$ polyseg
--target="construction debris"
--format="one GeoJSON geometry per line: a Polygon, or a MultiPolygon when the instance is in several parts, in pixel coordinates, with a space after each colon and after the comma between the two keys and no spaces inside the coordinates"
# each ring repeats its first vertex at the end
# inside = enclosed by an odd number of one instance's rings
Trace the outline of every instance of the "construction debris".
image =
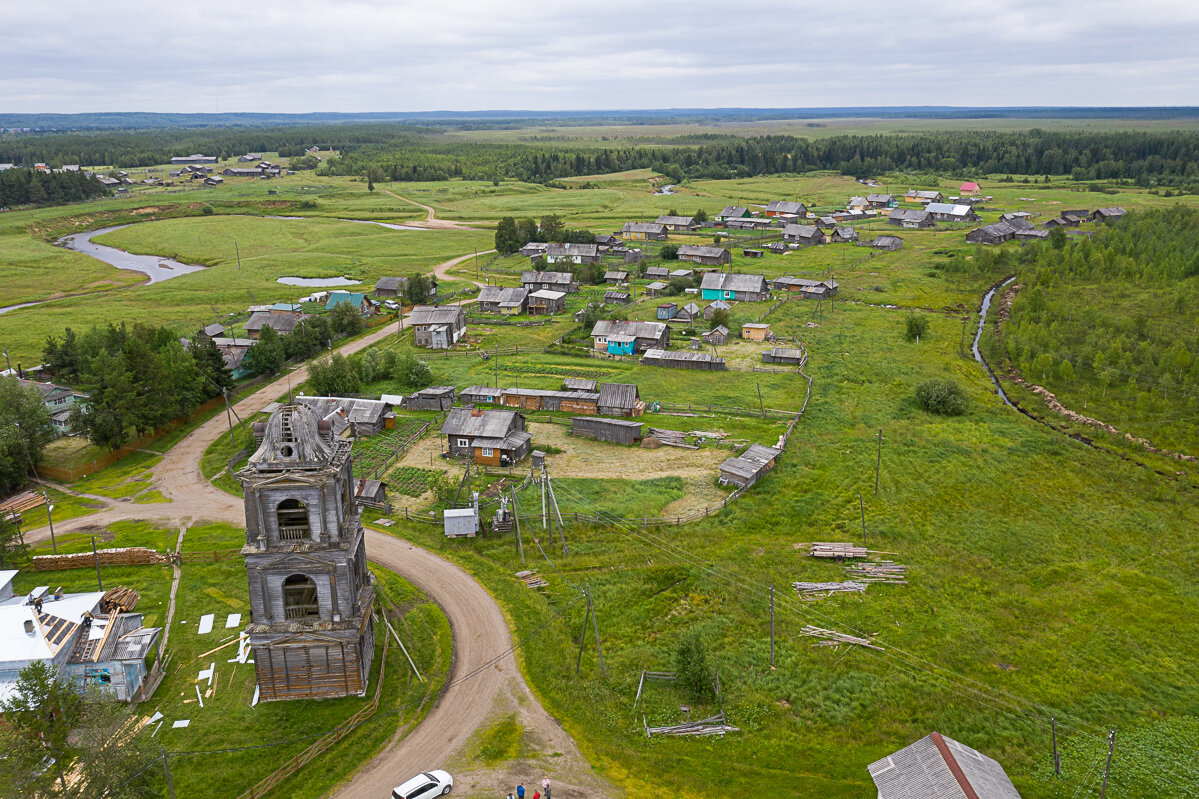
{"type": "Polygon", "coordinates": [[[822,639],[815,645],[822,646],[837,646],[843,643],[856,645],[882,651],[882,647],[873,644],[871,640],[848,635],[839,632],[807,625],[800,631],[800,635],[815,637],[822,639]]]}
{"type": "Polygon", "coordinates": [[[108,613],[115,609],[124,612],[130,612],[135,609],[140,599],[139,592],[126,587],[117,587],[106,591],[99,603],[101,612],[108,613]]]}
{"type": "Polygon", "coordinates": [[[648,435],[658,440],[661,444],[669,446],[691,449],[698,449],[697,446],[686,443],[687,434],[681,431],[660,429],[652,427],[649,427],[647,431],[648,435]]]}
{"type": "Polygon", "coordinates": [[[906,566],[889,561],[847,564],[844,568],[846,574],[856,581],[867,583],[906,584],[906,566]]]}
{"type": "Polygon", "coordinates": [[[794,582],[793,584],[802,600],[810,601],[825,598],[835,593],[846,592],[866,593],[867,583],[850,580],[841,582],[794,582]]]}
{"type": "Polygon", "coordinates": [[[515,573],[515,576],[521,580],[530,588],[535,588],[547,586],[548,582],[536,572],[527,570],[515,573]]]}
{"type": "Polygon", "coordinates": [[[680,736],[704,736],[717,735],[722,736],[727,733],[739,731],[738,727],[727,725],[724,712],[722,710],[719,714],[699,721],[689,721],[682,724],[660,727],[649,727],[643,714],[643,724],[648,738],[654,734],[662,734],[680,736]]]}

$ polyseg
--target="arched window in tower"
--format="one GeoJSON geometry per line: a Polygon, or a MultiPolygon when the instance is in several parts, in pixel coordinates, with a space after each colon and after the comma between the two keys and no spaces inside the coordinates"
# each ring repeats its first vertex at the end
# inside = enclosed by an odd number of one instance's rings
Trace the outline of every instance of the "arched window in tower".
{"type": "Polygon", "coordinates": [[[284,610],[284,619],[289,620],[312,618],[320,618],[316,584],[310,576],[299,574],[294,574],[285,579],[282,586],[282,591],[284,610]]]}
{"type": "Polygon", "coordinates": [[[279,541],[301,541],[310,537],[310,529],[308,511],[302,502],[296,499],[286,499],[278,505],[276,511],[278,526],[279,541]]]}

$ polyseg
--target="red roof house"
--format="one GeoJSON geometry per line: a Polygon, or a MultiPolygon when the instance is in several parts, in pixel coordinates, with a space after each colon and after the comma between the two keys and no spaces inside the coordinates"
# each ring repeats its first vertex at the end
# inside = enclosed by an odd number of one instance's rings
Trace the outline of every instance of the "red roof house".
{"type": "Polygon", "coordinates": [[[979,184],[976,182],[965,182],[961,184],[959,191],[965,193],[975,193],[979,192],[980,188],[979,184]]]}

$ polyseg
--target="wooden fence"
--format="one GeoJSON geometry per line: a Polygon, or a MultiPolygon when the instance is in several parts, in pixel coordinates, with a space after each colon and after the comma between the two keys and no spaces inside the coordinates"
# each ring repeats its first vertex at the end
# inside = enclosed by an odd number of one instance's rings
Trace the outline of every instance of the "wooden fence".
{"type": "Polygon", "coordinates": [[[211,562],[215,563],[239,555],[241,551],[240,547],[235,549],[187,552],[183,551],[172,554],[172,558],[176,563],[195,562],[211,562]]]}
{"type": "Polygon", "coordinates": [[[304,766],[336,744],[377,712],[385,676],[386,662],[390,639],[384,632],[384,645],[378,675],[378,680],[373,697],[359,710],[335,728],[302,751],[292,756],[292,759],[241,794],[237,799],[256,799],[263,796],[300,770],[304,766]]]}

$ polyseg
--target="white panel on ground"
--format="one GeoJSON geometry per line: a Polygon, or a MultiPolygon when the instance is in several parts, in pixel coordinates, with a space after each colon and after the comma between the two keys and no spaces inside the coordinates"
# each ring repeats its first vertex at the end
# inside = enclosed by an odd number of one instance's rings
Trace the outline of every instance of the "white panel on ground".
{"type": "Polygon", "coordinates": [[[215,616],[212,614],[206,614],[201,617],[197,633],[201,635],[211,632],[215,616]]]}
{"type": "Polygon", "coordinates": [[[260,688],[256,683],[255,691],[251,703],[251,707],[256,706],[259,700],[260,692],[260,688]]]}
{"type": "Polygon", "coordinates": [[[172,728],[183,728],[188,727],[190,723],[190,719],[186,719],[184,720],[178,720],[172,723],[172,728]]]}
{"type": "Polygon", "coordinates": [[[241,619],[241,613],[235,613],[233,614],[229,614],[225,626],[226,629],[237,627],[240,623],[241,619]]]}

